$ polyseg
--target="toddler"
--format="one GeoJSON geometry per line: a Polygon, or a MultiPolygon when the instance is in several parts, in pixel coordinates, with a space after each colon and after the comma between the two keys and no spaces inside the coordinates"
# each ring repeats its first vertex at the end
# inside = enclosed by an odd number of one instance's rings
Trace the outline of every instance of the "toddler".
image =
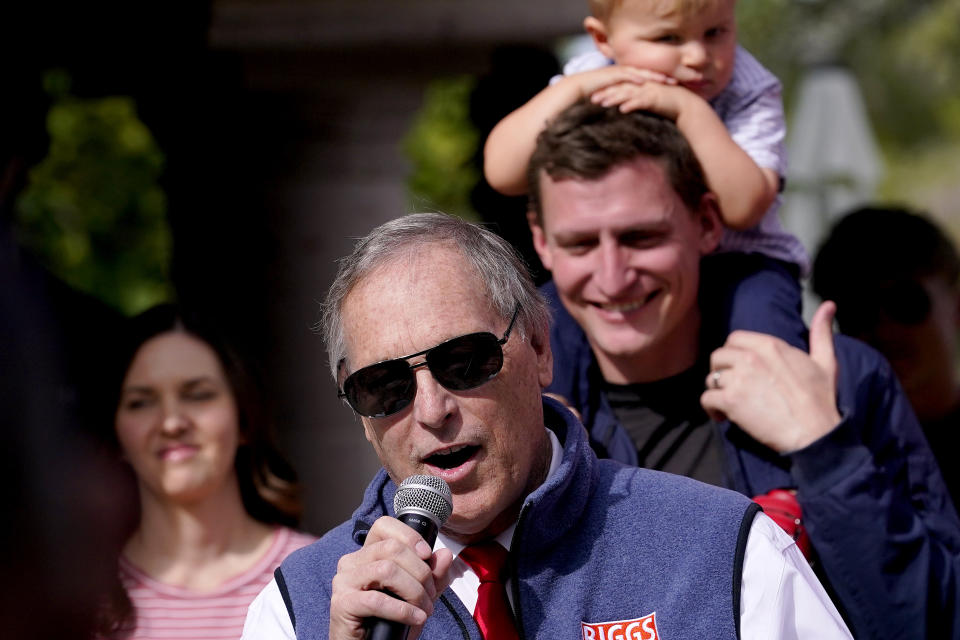
{"type": "Polygon", "coordinates": [[[550,118],[582,98],[626,111],[642,109],[673,119],[689,142],[703,168],[710,188],[717,196],[726,231],[718,251],[704,260],[701,306],[708,326],[719,333],[704,338],[716,342],[737,328],[773,334],[801,348],[806,348],[806,329],[802,320],[799,278],[808,272],[808,256],[798,239],[781,228],[777,214],[786,166],[784,145],[785,125],[779,80],[736,42],[735,0],[589,0],[591,14],[583,22],[597,49],[572,59],[564,68],[564,73],[531,100],[498,123],[489,136],[484,151],[484,173],[491,186],[505,194],[517,195],[527,192],[526,168],[539,132],[550,118]]]}

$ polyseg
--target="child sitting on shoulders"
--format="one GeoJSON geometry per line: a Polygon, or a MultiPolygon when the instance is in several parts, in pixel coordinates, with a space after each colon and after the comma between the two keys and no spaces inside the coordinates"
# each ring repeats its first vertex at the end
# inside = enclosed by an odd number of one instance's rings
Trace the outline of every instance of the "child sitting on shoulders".
{"type": "Polygon", "coordinates": [[[704,260],[702,307],[719,333],[708,338],[721,341],[731,330],[744,329],[775,335],[806,349],[806,328],[802,320],[799,278],[809,271],[808,257],[800,241],[781,227],[777,214],[786,167],[784,141],[786,128],[779,80],[736,42],[735,0],[589,0],[591,13],[583,23],[598,49],[572,59],[546,89],[496,124],[485,145],[484,173],[490,185],[505,194],[518,195],[527,192],[526,169],[538,135],[548,120],[573,103],[585,97],[606,106],[618,106],[622,111],[645,110],[673,119],[690,144],[702,166],[709,186],[718,198],[726,232],[718,250],[704,260]]]}

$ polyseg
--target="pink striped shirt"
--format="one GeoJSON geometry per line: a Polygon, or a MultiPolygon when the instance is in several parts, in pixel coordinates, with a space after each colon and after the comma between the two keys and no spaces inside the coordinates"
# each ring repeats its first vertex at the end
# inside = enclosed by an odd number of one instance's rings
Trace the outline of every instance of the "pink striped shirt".
{"type": "Polygon", "coordinates": [[[273,578],[273,571],[289,553],[314,541],[315,537],[286,528],[278,527],[268,550],[253,567],[227,581],[214,591],[201,593],[159,582],[149,576],[121,556],[119,563],[119,576],[135,608],[136,627],[132,634],[126,637],[137,640],[215,640],[240,638],[248,606],[257,595],[273,578]]]}

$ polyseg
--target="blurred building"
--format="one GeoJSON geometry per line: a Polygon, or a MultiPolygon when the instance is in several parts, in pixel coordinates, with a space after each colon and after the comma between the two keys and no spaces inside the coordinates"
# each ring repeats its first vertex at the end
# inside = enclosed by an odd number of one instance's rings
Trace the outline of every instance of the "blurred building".
{"type": "MultiPolygon", "coordinates": [[[[77,96],[131,95],[167,158],[163,181],[174,242],[173,279],[181,300],[231,322],[249,351],[258,357],[275,400],[281,439],[299,471],[307,494],[306,526],[317,534],[348,516],[377,463],[352,412],[337,400],[322,341],[313,328],[338,258],[375,225],[409,211],[405,180],[411,171],[400,145],[423,101],[425,88],[439,77],[474,73],[480,80],[471,108],[481,134],[554,72],[541,47],[581,32],[586,6],[582,0],[512,0],[221,0],[183,3],[107,0],[79,4],[39,0],[13,4],[0,12],[1,39],[15,96],[46,68],[67,67],[77,96]]],[[[791,220],[818,221],[841,200],[833,196],[852,181],[869,188],[875,177],[873,161],[841,151],[870,150],[857,120],[862,109],[848,81],[822,70],[803,91],[791,131],[830,131],[826,136],[801,134],[792,145],[790,188],[798,187],[785,208],[790,226],[810,244],[817,230],[792,227],[791,220]],[[839,167],[820,162],[824,155],[850,160],[839,167]],[[822,119],[843,117],[825,130],[822,119]]],[[[479,185],[471,196],[476,207],[505,233],[523,233],[522,201],[502,198],[479,185]]],[[[7,123],[21,124],[23,111],[6,112],[7,123]]],[[[27,111],[40,112],[41,100],[27,111]]]]}
{"type": "MultiPolygon", "coordinates": [[[[221,0],[213,2],[208,45],[215,55],[230,58],[235,69],[230,120],[243,143],[210,160],[246,165],[245,179],[228,186],[241,194],[257,194],[271,255],[265,264],[270,275],[260,296],[269,309],[270,365],[288,446],[307,489],[309,526],[318,532],[348,517],[377,463],[354,414],[337,400],[320,337],[312,331],[321,300],[335,272],[335,259],[350,251],[354,240],[378,224],[408,211],[405,181],[410,169],[399,146],[421,104],[426,86],[437,77],[470,73],[481,76],[489,72],[494,52],[509,46],[540,45],[557,37],[580,32],[585,8],[583,2],[542,0],[469,2],[462,0],[334,0],[271,2],[221,0]]],[[[211,119],[207,126],[222,126],[211,119]]]]}
{"type": "MultiPolygon", "coordinates": [[[[237,338],[260,361],[266,384],[274,396],[282,443],[299,471],[306,490],[306,526],[317,534],[348,517],[377,463],[354,414],[337,400],[321,337],[313,330],[338,258],[375,225],[409,211],[405,181],[411,170],[400,147],[431,81],[446,75],[489,74],[497,51],[498,67],[517,78],[523,72],[511,64],[511,54],[581,30],[584,3],[543,0],[468,2],[464,0],[228,0],[179,2],[100,0],[88,3],[39,0],[5,4],[0,11],[0,56],[8,97],[0,106],[3,128],[0,182],[3,229],[12,225],[12,204],[48,144],[44,120],[50,101],[41,84],[45,71],[63,68],[72,80],[70,94],[82,99],[124,94],[134,98],[139,118],[147,125],[166,157],[162,180],[173,239],[172,276],[180,300],[232,325],[237,338]]],[[[488,109],[510,109],[518,88],[486,82],[481,97],[488,109]]],[[[74,306],[57,318],[63,329],[101,322],[74,306]]],[[[76,333],[72,346],[96,349],[102,342],[76,333]]],[[[527,61],[548,75],[550,71],[534,53],[527,61]]],[[[489,194],[476,194],[495,210],[502,204],[489,194]]]]}
{"type": "MultiPolygon", "coordinates": [[[[856,77],[850,69],[840,65],[813,65],[801,78],[788,125],[788,165],[787,186],[781,216],[784,226],[798,237],[807,249],[811,260],[832,224],[840,217],[853,208],[874,200],[877,186],[882,178],[883,164],[856,77]]],[[[819,302],[805,281],[804,314],[809,321],[819,302]]]]}

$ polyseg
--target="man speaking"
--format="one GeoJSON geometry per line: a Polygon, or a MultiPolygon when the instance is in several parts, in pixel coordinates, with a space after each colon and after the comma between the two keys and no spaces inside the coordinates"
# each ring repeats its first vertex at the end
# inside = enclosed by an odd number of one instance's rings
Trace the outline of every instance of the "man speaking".
{"type": "Polygon", "coordinates": [[[685,478],[597,459],[576,416],[541,393],[553,378],[547,309],[515,252],[501,238],[472,224],[438,214],[404,216],[372,231],[343,262],[326,299],[324,321],[328,352],[339,392],[361,418],[364,433],[383,464],[352,518],[283,562],[273,581],[250,607],[243,638],[362,639],[379,620],[409,628],[409,638],[438,639],[584,638],[610,640],[701,638],[850,638],[839,615],[793,542],[745,496],[685,478]],[[395,517],[393,501],[400,483],[414,475],[442,478],[452,494],[452,509],[432,548],[418,533],[395,517]]]}

